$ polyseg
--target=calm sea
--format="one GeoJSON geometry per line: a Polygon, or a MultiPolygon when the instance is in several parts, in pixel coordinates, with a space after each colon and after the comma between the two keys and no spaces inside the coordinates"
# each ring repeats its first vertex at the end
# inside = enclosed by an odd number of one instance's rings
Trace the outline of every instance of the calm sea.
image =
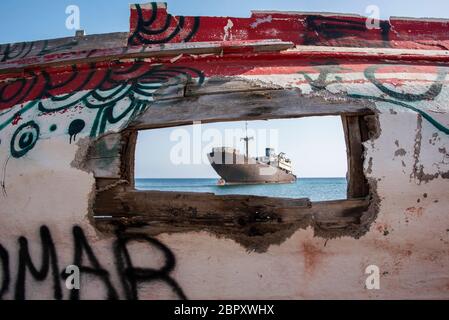
{"type": "Polygon", "coordinates": [[[250,195],[290,198],[308,198],[312,201],[318,201],[346,199],[347,182],[345,178],[303,178],[292,184],[274,184],[217,186],[218,179],[136,179],[136,188],[139,190],[191,192],[202,192],[213,193],[217,195],[227,195],[231,194],[250,195]]]}

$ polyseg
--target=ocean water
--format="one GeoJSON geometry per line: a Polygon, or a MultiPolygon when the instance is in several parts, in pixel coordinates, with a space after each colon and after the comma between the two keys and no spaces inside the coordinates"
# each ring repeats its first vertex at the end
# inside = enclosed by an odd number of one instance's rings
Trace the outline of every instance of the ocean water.
{"type": "Polygon", "coordinates": [[[217,186],[218,179],[142,179],[136,178],[135,185],[138,190],[190,192],[196,192],[213,193],[217,195],[250,195],[289,198],[308,198],[312,201],[320,201],[346,199],[347,183],[346,178],[299,178],[296,183],[288,184],[271,184],[249,185],[239,185],[217,186]]]}

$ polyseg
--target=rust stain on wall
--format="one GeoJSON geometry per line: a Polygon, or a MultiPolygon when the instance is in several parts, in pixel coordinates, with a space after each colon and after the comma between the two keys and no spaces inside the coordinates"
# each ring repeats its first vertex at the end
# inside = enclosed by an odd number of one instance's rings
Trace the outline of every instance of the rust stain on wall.
{"type": "Polygon", "coordinates": [[[405,214],[410,217],[419,218],[424,215],[424,208],[422,207],[410,207],[406,209],[405,214]]]}
{"type": "Polygon", "coordinates": [[[302,252],[304,260],[304,267],[305,271],[309,276],[318,271],[318,267],[323,261],[326,254],[321,248],[317,247],[314,243],[309,241],[306,241],[302,243],[302,252]]]}

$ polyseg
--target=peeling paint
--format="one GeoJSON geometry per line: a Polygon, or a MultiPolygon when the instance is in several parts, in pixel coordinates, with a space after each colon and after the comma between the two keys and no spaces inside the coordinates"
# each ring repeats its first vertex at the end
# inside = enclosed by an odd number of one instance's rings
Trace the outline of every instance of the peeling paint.
{"type": "Polygon", "coordinates": [[[369,176],[372,172],[373,162],[373,158],[371,157],[370,156],[368,163],[368,168],[367,168],[366,172],[369,176]]]}
{"type": "Polygon", "coordinates": [[[402,157],[406,155],[408,153],[404,150],[406,149],[401,148],[395,151],[395,157],[401,156],[402,157]]]}
{"type": "MultiPolygon", "coordinates": [[[[411,174],[410,178],[414,178],[417,179],[418,177],[418,170],[419,170],[418,166],[421,149],[422,133],[421,134],[422,126],[422,119],[421,115],[417,115],[417,127],[415,131],[415,139],[414,148],[413,159],[414,157],[413,171],[411,174]]],[[[422,181],[422,178],[417,180],[422,181]]]]}
{"type": "Polygon", "coordinates": [[[250,24],[250,27],[254,29],[258,27],[260,25],[266,23],[271,23],[273,19],[272,16],[273,15],[268,15],[267,17],[259,18],[254,22],[250,24]]]}
{"type": "Polygon", "coordinates": [[[234,25],[231,19],[228,19],[226,26],[224,28],[224,34],[223,41],[228,41],[232,40],[231,30],[234,25]]]}

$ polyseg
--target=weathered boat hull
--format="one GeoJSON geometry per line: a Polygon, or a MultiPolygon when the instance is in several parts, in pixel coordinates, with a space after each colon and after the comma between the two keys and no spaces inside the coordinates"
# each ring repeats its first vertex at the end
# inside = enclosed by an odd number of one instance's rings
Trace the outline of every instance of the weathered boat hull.
{"type": "Polygon", "coordinates": [[[296,176],[281,169],[264,163],[259,162],[252,158],[248,158],[242,155],[238,155],[231,153],[226,153],[218,154],[210,153],[208,157],[212,167],[223,180],[228,184],[247,184],[280,183],[292,183],[298,180],[296,176]],[[229,158],[232,161],[224,161],[229,158]]]}
{"type": "MultiPolygon", "coordinates": [[[[393,18],[379,22],[382,28],[366,29],[366,18],[354,15],[256,12],[249,18],[169,16],[164,3],[132,6],[131,27],[123,34],[100,35],[0,45],[0,300],[17,299],[221,299],[225,300],[248,299],[449,299],[449,89],[449,22],[439,19],[393,18]],[[138,130],[174,127],[198,123],[279,119],[332,115],[342,117],[348,153],[348,199],[324,201],[185,192],[135,191],[134,158],[138,130]],[[80,266],[80,290],[66,289],[66,266],[80,266]]],[[[164,141],[152,154],[161,155],[164,141]]]]}

